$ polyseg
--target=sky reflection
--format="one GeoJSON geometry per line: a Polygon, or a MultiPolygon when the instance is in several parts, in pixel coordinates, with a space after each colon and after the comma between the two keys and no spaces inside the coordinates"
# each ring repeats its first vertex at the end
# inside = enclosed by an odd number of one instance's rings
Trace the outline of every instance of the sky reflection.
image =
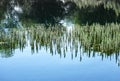
{"type": "Polygon", "coordinates": [[[5,59],[0,59],[0,80],[3,81],[40,81],[61,81],[80,81],[78,80],[87,81],[108,81],[119,81],[120,79],[118,78],[120,73],[120,68],[115,66],[117,65],[115,63],[113,60],[111,61],[105,58],[103,62],[99,56],[98,56],[95,58],[89,58],[85,56],[84,57],[82,62],[81,62],[76,59],[80,59],[78,57],[72,60],[71,59],[69,53],[68,56],[65,58],[59,58],[59,56],[58,54],[53,56],[49,53],[44,50],[39,51],[39,53],[31,55],[30,48],[28,47],[26,47],[23,53],[19,49],[15,50],[15,52],[16,54],[12,57],[8,59],[4,58],[5,59]]]}

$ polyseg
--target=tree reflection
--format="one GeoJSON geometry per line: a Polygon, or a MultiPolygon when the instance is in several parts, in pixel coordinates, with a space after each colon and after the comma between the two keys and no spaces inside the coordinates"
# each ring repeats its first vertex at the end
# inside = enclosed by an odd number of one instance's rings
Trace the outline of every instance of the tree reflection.
{"type": "Polygon", "coordinates": [[[32,26],[21,30],[16,29],[12,29],[7,33],[5,33],[1,32],[0,41],[0,48],[1,56],[4,57],[8,57],[13,56],[15,49],[17,49],[19,48],[22,52],[26,46],[27,47],[28,42],[30,42],[31,52],[31,53],[35,53],[38,52],[44,48],[47,52],[51,51],[50,52],[52,55],[59,54],[61,58],[66,58],[66,54],[70,54],[71,53],[71,59],[73,59],[77,57],[80,57],[80,61],[81,61],[83,56],[86,55],[89,57],[96,57],[97,55],[101,56],[102,59],[107,58],[113,59],[113,55],[118,63],[119,57],[120,43],[119,40],[120,42],[119,34],[120,36],[119,29],[120,29],[119,27],[120,25],[116,23],[117,24],[107,24],[104,26],[97,24],[95,24],[91,26],[84,26],[76,25],[72,32],[66,32],[66,28],[62,27],[61,25],[57,25],[54,27],[45,28],[44,25],[45,27],[44,23],[43,25],[38,24],[34,25],[30,25],[32,26]],[[70,53],[68,53],[69,51],[70,53]]]}
{"type": "MultiPolygon", "coordinates": [[[[115,0],[91,0],[93,1],[89,0],[65,0],[65,2],[64,2],[61,0],[28,0],[14,0],[16,5],[20,5],[21,9],[22,8],[24,13],[22,14],[23,20],[28,19],[30,19],[34,21],[32,22],[43,23],[47,25],[49,25],[50,24],[55,25],[55,23],[60,23],[58,22],[66,16],[66,15],[71,14],[71,12],[75,11],[74,19],[73,20],[83,25],[87,23],[91,25],[91,24],[95,23],[99,23],[100,24],[105,25],[105,23],[118,22],[120,22],[120,2],[115,0]]],[[[0,9],[1,9],[0,14],[4,15],[3,14],[4,10],[6,10],[11,6],[9,2],[13,0],[2,0],[0,6],[1,6],[0,9]]],[[[73,16],[73,13],[72,14],[73,16]]]]}
{"type": "MultiPolygon", "coordinates": [[[[8,14],[14,17],[17,14],[13,14],[15,10],[12,10],[16,8],[15,7],[19,8],[18,7],[22,9],[23,11],[21,19],[23,18],[24,19],[22,20],[27,19],[25,20],[30,19],[35,22],[39,23],[43,23],[47,25],[51,24],[52,25],[56,25],[54,24],[59,23],[60,20],[64,18],[67,14],[71,13],[75,8],[76,10],[76,4],[72,2],[69,1],[69,2],[64,3],[60,0],[41,0],[43,1],[39,0],[7,0],[9,1],[2,0],[0,6],[2,6],[2,9],[0,10],[6,10],[6,12],[5,13],[9,11],[10,13],[8,14]],[[14,3],[14,7],[13,4],[11,4],[11,2],[14,3]]],[[[1,13],[3,16],[3,11],[0,11],[0,15],[1,13]]],[[[20,12],[15,12],[18,13],[20,12]]]]}
{"type": "Polygon", "coordinates": [[[117,24],[111,23],[113,24],[107,24],[103,26],[98,24],[95,24],[91,26],[88,25],[84,26],[78,26],[74,27],[77,28],[73,31],[73,35],[75,35],[72,37],[76,37],[74,39],[78,38],[78,40],[80,43],[84,51],[87,52],[87,53],[89,57],[93,56],[94,57],[96,52],[99,52],[100,53],[100,57],[101,55],[103,60],[104,57],[109,57],[110,55],[110,58],[112,54],[114,54],[116,58],[117,61],[118,59],[120,47],[119,49],[120,46],[119,45],[120,41],[119,43],[119,34],[120,36],[119,29],[120,29],[119,26],[120,28],[119,24],[115,23],[117,24]]]}
{"type": "Polygon", "coordinates": [[[104,5],[104,8],[107,9],[111,9],[115,11],[117,15],[118,14],[120,13],[120,1],[118,0],[64,0],[67,1],[72,1],[76,3],[79,7],[80,8],[86,8],[92,6],[92,8],[98,7],[99,6],[104,5]]]}
{"type": "Polygon", "coordinates": [[[90,8],[90,7],[83,9],[85,8],[80,9],[78,12],[79,15],[78,15],[76,19],[78,19],[76,21],[82,25],[86,25],[87,24],[91,25],[95,23],[100,23],[98,24],[105,25],[107,23],[117,22],[120,23],[120,16],[117,16],[114,10],[110,9],[108,9],[108,10],[103,8],[103,5],[102,5],[100,6],[99,6],[95,8],[90,8]]]}
{"type": "Polygon", "coordinates": [[[3,31],[0,32],[0,48],[1,56],[4,57],[8,57],[13,56],[15,49],[19,48],[20,50],[24,50],[22,49],[24,48],[26,44],[25,35],[23,31],[22,33],[16,29],[9,29],[7,33],[3,31]]]}
{"type": "Polygon", "coordinates": [[[43,23],[47,25],[52,24],[50,25],[55,25],[55,23],[60,23],[58,22],[62,19],[68,14],[76,8],[76,7],[75,3],[71,2],[67,3],[69,2],[63,3],[62,1],[58,0],[42,0],[44,1],[38,0],[36,0],[32,2],[29,10],[26,11],[29,11],[25,13],[27,13],[25,16],[25,17],[30,18],[39,23],[43,23]],[[69,8],[65,8],[67,7],[69,6],[69,8]]]}
{"type": "Polygon", "coordinates": [[[7,9],[6,10],[7,5],[7,1],[9,2],[9,0],[5,0],[0,0],[0,21],[3,17],[4,13],[7,9]]]}
{"type": "MultiPolygon", "coordinates": [[[[64,57],[65,58],[66,58],[67,54],[71,54],[71,59],[73,59],[77,57],[80,57],[80,62],[85,54],[89,57],[96,57],[97,55],[101,56],[102,59],[107,58],[112,58],[113,55],[118,63],[119,58],[120,42],[119,34],[120,36],[120,23],[119,0],[116,4],[113,0],[111,3],[111,1],[106,3],[106,1],[106,0],[99,2],[97,1],[99,0],[94,0],[93,3],[88,3],[91,1],[86,0],[88,4],[80,4],[83,3],[87,3],[85,2],[81,2],[81,1],[73,0],[71,0],[75,2],[67,1],[65,3],[59,0],[43,0],[45,1],[37,0],[16,0],[23,9],[24,13],[21,15],[23,16],[22,20],[23,24],[23,28],[17,29],[16,24],[11,26],[13,22],[9,22],[11,23],[6,26],[10,28],[4,28],[4,24],[0,24],[0,51],[1,57],[9,57],[13,56],[16,49],[20,49],[22,51],[26,48],[29,41],[30,43],[31,51],[32,53],[39,52],[43,47],[48,52],[50,51],[51,55],[59,54],[60,58],[64,57]],[[75,26],[72,31],[73,32],[67,32],[66,28],[61,25],[60,20],[62,19],[67,18],[70,17],[70,21],[75,21],[75,26]],[[71,12],[75,10],[76,8],[76,12],[71,14],[71,12]],[[6,32],[1,29],[3,27],[4,30],[8,29],[7,30],[7,32],[6,32]],[[107,4],[106,6],[105,3],[107,4]]],[[[0,10],[1,8],[0,14],[0,18],[2,18],[1,13],[2,15],[5,11],[5,10],[8,3],[4,0],[0,3],[0,10]],[[3,5],[3,3],[6,4],[6,6],[3,5]]],[[[11,19],[9,20],[15,20],[11,17],[14,16],[15,15],[10,15],[11,19]]],[[[13,11],[8,9],[8,11],[12,12],[13,11]]],[[[9,23],[8,19],[5,20],[9,23]]]]}

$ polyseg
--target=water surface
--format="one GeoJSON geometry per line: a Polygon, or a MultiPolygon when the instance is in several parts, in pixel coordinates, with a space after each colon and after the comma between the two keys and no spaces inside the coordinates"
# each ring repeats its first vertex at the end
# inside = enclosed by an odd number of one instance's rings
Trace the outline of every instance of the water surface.
{"type": "Polygon", "coordinates": [[[120,37],[119,39],[120,33],[120,24],[119,1],[115,4],[112,0],[108,2],[101,1],[96,1],[96,0],[91,3],[87,0],[85,2],[81,1],[73,0],[69,1],[51,0],[46,0],[42,1],[38,0],[34,1],[28,1],[26,4],[25,0],[12,0],[8,2],[1,0],[0,7],[0,22],[1,20],[0,29],[0,81],[119,81],[120,69],[120,37]]]}

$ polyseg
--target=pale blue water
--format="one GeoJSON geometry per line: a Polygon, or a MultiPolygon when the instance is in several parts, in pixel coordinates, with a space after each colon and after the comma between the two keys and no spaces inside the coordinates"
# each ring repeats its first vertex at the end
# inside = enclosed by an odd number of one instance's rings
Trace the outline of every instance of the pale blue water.
{"type": "Polygon", "coordinates": [[[88,57],[84,55],[82,60],[80,63],[79,59],[79,55],[77,58],[71,59],[71,54],[68,52],[66,56],[66,58],[62,57],[60,58],[59,54],[53,55],[53,56],[43,48],[37,53],[31,54],[31,52],[29,46],[25,48],[23,52],[22,52],[18,49],[15,50],[15,53],[13,57],[7,58],[0,58],[0,81],[120,81],[120,67],[117,66],[117,62],[116,64],[114,59],[113,58],[110,62],[110,59],[105,59],[102,61],[100,56],[93,57],[89,58],[88,57]]]}

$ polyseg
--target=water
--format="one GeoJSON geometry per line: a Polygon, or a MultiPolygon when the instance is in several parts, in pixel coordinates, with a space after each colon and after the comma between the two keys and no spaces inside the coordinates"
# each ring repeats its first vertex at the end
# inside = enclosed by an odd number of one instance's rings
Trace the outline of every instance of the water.
{"type": "MultiPolygon", "coordinates": [[[[13,7],[10,11],[7,6],[5,11],[1,11],[0,14],[2,13],[0,28],[0,81],[89,81],[120,81],[119,75],[120,75],[120,37],[119,39],[120,33],[120,22],[119,9],[115,6],[109,9],[104,8],[105,6],[91,3],[87,4],[83,4],[83,8],[77,4],[86,3],[82,1],[78,2],[75,0],[71,0],[75,2],[68,2],[64,0],[63,1],[55,0],[44,1],[42,2],[38,0],[37,3],[33,1],[27,3],[23,0],[19,1],[15,0],[16,1],[12,0],[14,3],[13,7]],[[93,4],[93,6],[97,5],[97,8],[91,7],[93,4]],[[21,12],[13,10],[17,8],[21,12]],[[17,16],[17,22],[14,17],[17,16]],[[11,13],[14,11],[14,14],[11,13]],[[54,6],[54,10],[52,9],[54,6]],[[114,12],[114,8],[116,8],[115,10],[114,12]],[[32,9],[31,7],[32,4],[32,9]],[[68,7],[70,8],[65,8],[68,7]],[[9,20],[8,18],[9,15],[9,20]]],[[[110,4],[106,3],[109,5],[114,4],[114,2],[109,2],[110,4]]],[[[1,10],[3,10],[4,6],[0,4],[2,6],[1,10]]],[[[11,7],[11,6],[8,2],[8,6],[11,7]]],[[[99,2],[101,4],[104,2],[99,2]]],[[[4,2],[4,0],[0,2],[4,2]]]]}
{"type": "Polygon", "coordinates": [[[114,80],[119,81],[119,74],[120,72],[119,67],[115,67],[117,66],[114,61],[109,61],[111,60],[105,59],[103,62],[99,56],[98,56],[94,58],[89,58],[85,56],[82,62],[79,62],[79,58],[76,58],[73,60],[72,61],[69,54],[66,58],[60,58],[59,55],[52,56],[51,54],[47,52],[43,49],[37,54],[31,55],[30,49],[28,46],[23,52],[23,53],[18,50],[15,51],[15,56],[8,59],[1,59],[1,71],[0,76],[1,74],[0,80],[3,81],[7,81],[11,80],[16,81],[33,81],[31,80],[39,81],[43,80],[44,81],[50,81],[48,80],[57,81],[67,81],[65,80],[74,81],[81,81],[79,80],[88,81],[86,80],[94,81],[98,80],[100,81],[102,80],[107,81],[112,81],[114,80]]]}

